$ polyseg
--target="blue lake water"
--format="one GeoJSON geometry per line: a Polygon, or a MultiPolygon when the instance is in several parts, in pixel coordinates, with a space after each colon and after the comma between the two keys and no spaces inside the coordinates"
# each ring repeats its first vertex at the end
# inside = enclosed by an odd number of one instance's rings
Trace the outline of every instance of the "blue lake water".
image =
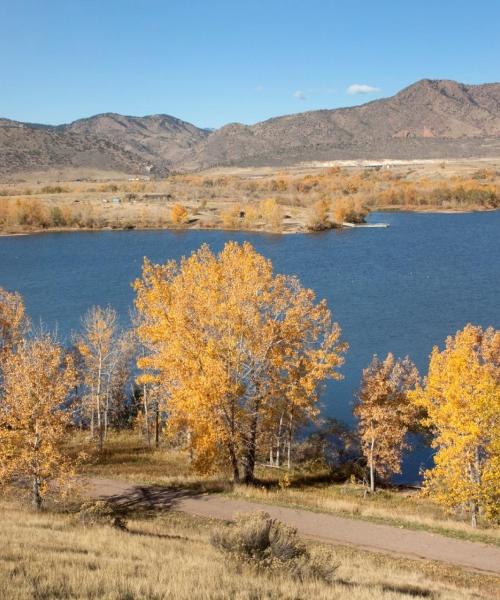
{"type": "MultiPolygon", "coordinates": [[[[383,356],[391,350],[396,356],[410,355],[422,372],[425,368],[431,349],[469,322],[500,328],[500,212],[457,214],[372,213],[369,221],[390,223],[387,229],[356,229],[308,235],[275,235],[210,231],[128,231],[60,233],[0,238],[0,286],[21,292],[33,321],[40,322],[67,338],[72,330],[78,329],[81,315],[92,305],[112,305],[118,310],[125,325],[134,299],[130,282],[139,275],[144,255],[157,262],[188,254],[205,242],[218,251],[227,240],[250,241],[259,252],[272,259],[277,272],[297,275],[304,285],[313,288],[319,298],[326,298],[350,348],[343,368],[344,380],[330,386],[323,397],[324,413],[352,423],[352,401],[363,368],[375,353],[383,356]]],[[[418,452],[406,461],[405,479],[414,479],[424,453],[418,452]]]]}

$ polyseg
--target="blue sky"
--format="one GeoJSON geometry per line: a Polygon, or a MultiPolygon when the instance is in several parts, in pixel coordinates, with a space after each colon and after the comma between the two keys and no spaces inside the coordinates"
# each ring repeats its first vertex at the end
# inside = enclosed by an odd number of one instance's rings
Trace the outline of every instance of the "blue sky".
{"type": "Polygon", "coordinates": [[[282,114],[357,104],[391,94],[421,78],[450,78],[473,84],[500,80],[500,0],[371,0],[336,1],[332,0],[203,0],[0,0],[0,117],[55,124],[102,112],[117,112],[136,115],[167,113],[208,128],[235,121],[251,123],[282,114]]]}

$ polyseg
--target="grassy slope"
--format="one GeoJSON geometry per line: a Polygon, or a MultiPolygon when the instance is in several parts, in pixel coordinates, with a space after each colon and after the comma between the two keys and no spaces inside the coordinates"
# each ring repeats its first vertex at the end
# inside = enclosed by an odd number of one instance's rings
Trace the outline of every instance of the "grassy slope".
{"type": "Polygon", "coordinates": [[[0,597],[12,600],[90,599],[119,600],[215,598],[219,599],[296,598],[345,598],[348,593],[350,600],[378,599],[393,600],[415,597],[449,600],[472,598],[494,598],[498,579],[491,576],[464,572],[459,569],[338,547],[333,550],[316,544],[311,545],[311,552],[332,553],[330,559],[339,565],[334,585],[315,581],[295,582],[285,573],[257,573],[248,567],[222,557],[209,543],[209,534],[216,523],[175,513],[162,515],[153,519],[137,518],[129,522],[129,533],[106,527],[83,528],[71,515],[45,513],[34,514],[21,509],[18,504],[4,502],[0,507],[0,530],[3,534],[0,549],[0,597]]]}
{"type": "Polygon", "coordinates": [[[416,493],[387,490],[381,490],[373,496],[366,495],[364,487],[358,484],[339,484],[311,483],[308,474],[294,473],[296,484],[283,490],[276,483],[276,470],[258,468],[258,475],[265,484],[259,487],[233,486],[221,475],[203,477],[191,472],[186,454],[173,450],[149,450],[138,436],[130,434],[120,434],[109,439],[104,455],[86,467],[87,474],[109,478],[123,479],[137,483],[165,485],[171,487],[187,487],[204,491],[221,492],[248,499],[334,513],[343,516],[373,521],[415,529],[422,529],[464,539],[500,544],[500,529],[492,527],[473,530],[465,521],[446,514],[440,507],[416,493]]]}

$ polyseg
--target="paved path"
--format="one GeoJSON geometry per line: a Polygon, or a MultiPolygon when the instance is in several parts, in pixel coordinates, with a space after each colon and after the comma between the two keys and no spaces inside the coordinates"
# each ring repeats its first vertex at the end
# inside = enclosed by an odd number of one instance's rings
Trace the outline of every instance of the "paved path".
{"type": "Polygon", "coordinates": [[[186,490],[174,490],[157,486],[140,486],[117,480],[94,478],[89,481],[89,494],[95,498],[104,498],[122,507],[164,510],[176,510],[195,515],[232,521],[236,513],[262,511],[267,512],[270,516],[296,528],[300,535],[320,540],[325,543],[351,545],[374,551],[392,553],[408,557],[439,561],[463,567],[492,572],[500,575],[500,548],[482,543],[461,540],[427,532],[404,529],[365,521],[339,517],[331,514],[271,505],[207,494],[198,495],[186,490]]]}

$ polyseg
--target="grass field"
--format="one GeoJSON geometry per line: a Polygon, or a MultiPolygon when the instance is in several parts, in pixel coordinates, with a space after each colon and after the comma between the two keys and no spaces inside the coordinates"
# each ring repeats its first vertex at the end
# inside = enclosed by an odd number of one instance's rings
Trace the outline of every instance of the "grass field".
{"type": "Polygon", "coordinates": [[[338,566],[333,584],[311,579],[301,582],[291,578],[286,572],[259,571],[228,556],[223,556],[209,544],[210,531],[222,525],[215,522],[178,513],[167,513],[154,517],[138,516],[129,520],[127,532],[107,526],[84,527],[71,515],[64,512],[33,514],[15,502],[4,501],[0,506],[0,529],[3,538],[0,547],[0,597],[10,600],[97,599],[101,600],[220,599],[313,599],[397,600],[415,597],[454,600],[474,598],[498,598],[498,578],[422,561],[415,561],[341,547],[329,548],[316,544],[309,545],[311,554],[318,554],[338,566]]]}

